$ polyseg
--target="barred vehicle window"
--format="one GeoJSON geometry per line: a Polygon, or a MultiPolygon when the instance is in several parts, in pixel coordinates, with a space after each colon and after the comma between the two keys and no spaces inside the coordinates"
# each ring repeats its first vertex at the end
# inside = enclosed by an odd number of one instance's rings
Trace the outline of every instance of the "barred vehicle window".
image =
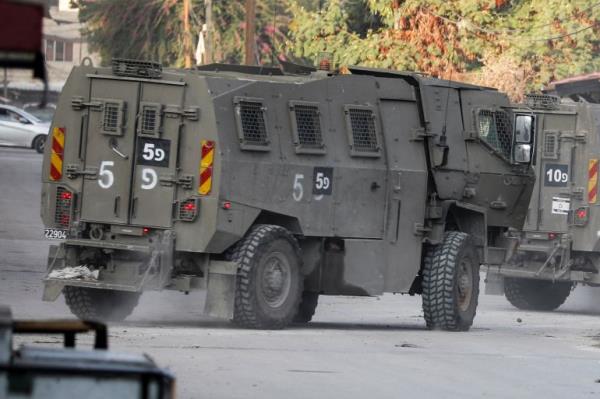
{"type": "Polygon", "coordinates": [[[239,110],[244,140],[247,144],[260,145],[267,145],[267,134],[263,111],[263,106],[261,102],[240,101],[239,106],[239,110]]]}
{"type": "Polygon", "coordinates": [[[104,109],[103,126],[103,130],[107,132],[116,132],[118,127],[118,120],[119,104],[107,102],[104,109]]]}
{"type": "Polygon", "coordinates": [[[353,150],[361,152],[373,152],[378,150],[378,146],[373,111],[365,109],[358,109],[354,108],[349,110],[350,116],[350,122],[352,130],[353,142],[353,150]]]}
{"type": "Polygon", "coordinates": [[[299,144],[305,147],[314,148],[320,148],[323,146],[320,123],[318,110],[318,106],[296,104],[294,107],[297,130],[299,144]]]}
{"type": "Polygon", "coordinates": [[[511,159],[512,137],[512,126],[508,114],[503,111],[499,111],[481,110],[479,113],[478,123],[479,137],[483,140],[507,159],[511,159]]]}

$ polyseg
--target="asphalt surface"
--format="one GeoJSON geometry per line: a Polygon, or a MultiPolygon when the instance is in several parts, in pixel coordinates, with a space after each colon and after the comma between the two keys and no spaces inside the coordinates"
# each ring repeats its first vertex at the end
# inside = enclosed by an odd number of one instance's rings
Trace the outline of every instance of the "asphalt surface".
{"type": "MultiPolygon", "coordinates": [[[[578,288],[559,311],[549,313],[517,311],[501,297],[482,296],[473,330],[465,333],[426,331],[418,297],[386,295],[381,298],[326,297],[321,300],[313,323],[280,331],[256,331],[236,329],[227,323],[202,317],[203,297],[201,293],[150,292],[143,295],[139,306],[127,322],[110,326],[110,342],[112,350],[146,353],[176,374],[178,398],[459,398],[591,398],[600,396],[600,289],[578,288]]],[[[54,304],[40,301],[48,242],[44,239],[39,214],[39,197],[41,156],[30,150],[0,148],[0,303],[10,305],[17,318],[62,318],[71,316],[62,297],[54,304]]],[[[30,337],[17,337],[17,343],[56,345],[60,340],[55,336],[30,337]]],[[[80,339],[85,348],[92,341],[90,336],[80,339]]]]}

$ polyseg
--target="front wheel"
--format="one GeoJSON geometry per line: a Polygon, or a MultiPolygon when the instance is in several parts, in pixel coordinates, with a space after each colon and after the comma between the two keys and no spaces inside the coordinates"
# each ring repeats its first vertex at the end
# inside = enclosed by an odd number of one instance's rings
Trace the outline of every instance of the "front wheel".
{"type": "Polygon", "coordinates": [[[257,225],[226,254],[228,259],[237,263],[238,268],[235,297],[233,322],[241,327],[263,329],[279,329],[283,328],[291,323],[298,310],[302,292],[303,284],[301,273],[301,265],[300,250],[296,239],[284,228],[273,225],[257,225]]]}
{"type": "Polygon", "coordinates": [[[555,282],[544,280],[539,280],[515,278],[506,277],[504,281],[505,296],[510,303],[517,308],[523,310],[551,311],[560,307],[565,301],[570,294],[573,286],[572,282],[555,282]]]}
{"type": "Polygon", "coordinates": [[[80,287],[66,286],[63,291],[66,303],[72,313],[81,320],[85,320],[118,322],[122,321],[131,314],[133,310],[137,305],[141,294],[137,292],[130,292],[80,287]]]}
{"type": "Polygon", "coordinates": [[[36,152],[41,153],[45,152],[44,151],[45,144],[46,140],[46,136],[42,135],[40,135],[35,137],[32,143],[32,148],[36,150],[36,152]]]}
{"type": "Polygon", "coordinates": [[[476,249],[472,243],[469,235],[461,232],[450,231],[445,233],[443,242],[435,246],[428,247],[424,256],[422,296],[424,315],[428,329],[438,329],[454,331],[466,331],[471,327],[476,313],[479,291],[479,259],[476,249]]]}

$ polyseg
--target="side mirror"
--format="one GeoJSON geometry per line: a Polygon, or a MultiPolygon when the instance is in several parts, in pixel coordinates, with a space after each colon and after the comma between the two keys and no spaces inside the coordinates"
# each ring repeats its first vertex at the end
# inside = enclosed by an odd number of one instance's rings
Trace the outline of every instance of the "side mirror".
{"type": "Polygon", "coordinates": [[[517,115],[515,121],[515,138],[517,143],[531,143],[532,141],[533,126],[534,120],[533,116],[527,115],[517,115]]]}
{"type": "Polygon", "coordinates": [[[531,160],[532,147],[531,144],[517,144],[514,148],[514,161],[517,163],[529,163],[531,160]]]}
{"type": "Polygon", "coordinates": [[[25,118],[23,117],[19,117],[18,121],[22,124],[30,124],[31,122],[25,118]]]}

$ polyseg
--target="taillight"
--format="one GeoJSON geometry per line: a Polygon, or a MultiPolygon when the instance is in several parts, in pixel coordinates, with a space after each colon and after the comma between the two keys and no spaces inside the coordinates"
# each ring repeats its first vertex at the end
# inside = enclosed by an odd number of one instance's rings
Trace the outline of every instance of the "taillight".
{"type": "Polygon", "coordinates": [[[55,217],[54,221],[57,226],[64,229],[68,229],[70,225],[71,221],[72,209],[73,197],[73,193],[63,187],[57,187],[56,194],[55,217]]]}
{"type": "Polygon", "coordinates": [[[184,221],[190,221],[188,222],[194,221],[198,213],[198,200],[195,198],[190,198],[180,202],[178,208],[178,219],[184,221]]]}
{"type": "Polygon", "coordinates": [[[201,145],[201,160],[200,164],[198,193],[201,195],[207,195],[210,193],[212,186],[212,177],[214,156],[215,146],[215,142],[208,140],[202,140],[201,145]]]}
{"type": "Polygon", "coordinates": [[[588,223],[589,217],[589,208],[587,207],[579,207],[581,208],[577,208],[574,212],[574,224],[577,226],[584,226],[588,223]]]}
{"type": "Polygon", "coordinates": [[[62,179],[63,169],[64,149],[66,130],[64,127],[55,127],[53,130],[51,144],[50,172],[49,174],[50,180],[55,181],[62,179]]]}

